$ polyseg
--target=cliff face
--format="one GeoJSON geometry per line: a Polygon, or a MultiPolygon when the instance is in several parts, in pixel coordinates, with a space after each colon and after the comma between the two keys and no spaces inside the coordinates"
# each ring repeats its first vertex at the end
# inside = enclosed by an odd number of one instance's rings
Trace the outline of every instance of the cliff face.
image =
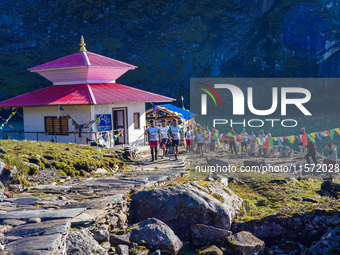
{"type": "Polygon", "coordinates": [[[170,1],[135,0],[131,1],[119,0],[80,1],[74,0],[25,0],[21,1],[7,0],[0,3],[0,97],[3,99],[49,85],[47,81],[25,70],[29,67],[40,64],[77,51],[80,35],[84,35],[88,50],[97,53],[139,66],[139,68],[124,75],[118,82],[179,98],[183,94],[188,101],[190,77],[340,77],[340,3],[336,0],[285,1],[275,0],[214,0],[196,1],[192,0],[170,1]]]}

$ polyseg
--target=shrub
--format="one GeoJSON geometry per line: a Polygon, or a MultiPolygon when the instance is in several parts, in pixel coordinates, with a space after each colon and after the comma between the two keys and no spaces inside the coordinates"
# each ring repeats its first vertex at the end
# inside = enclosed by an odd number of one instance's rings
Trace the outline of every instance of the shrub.
{"type": "Polygon", "coordinates": [[[39,165],[40,168],[43,169],[45,168],[45,164],[39,159],[35,158],[31,158],[30,157],[29,162],[32,163],[39,165]]]}
{"type": "Polygon", "coordinates": [[[78,171],[80,172],[80,176],[86,176],[88,173],[85,171],[83,170],[78,171]]]}
{"type": "Polygon", "coordinates": [[[1,154],[0,157],[8,166],[16,166],[17,170],[17,173],[14,179],[15,184],[16,183],[19,183],[24,186],[27,185],[28,185],[27,178],[28,169],[29,169],[27,165],[25,165],[21,158],[8,154],[1,154]]]}
{"type": "Polygon", "coordinates": [[[35,166],[30,166],[29,169],[28,174],[31,175],[36,175],[38,172],[38,168],[35,166]]]}

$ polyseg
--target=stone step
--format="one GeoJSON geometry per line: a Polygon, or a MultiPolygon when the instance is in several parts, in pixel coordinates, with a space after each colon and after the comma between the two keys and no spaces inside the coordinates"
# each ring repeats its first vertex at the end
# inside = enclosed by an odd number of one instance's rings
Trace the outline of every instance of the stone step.
{"type": "Polygon", "coordinates": [[[69,209],[47,210],[37,210],[17,211],[13,211],[6,214],[0,214],[0,221],[6,219],[20,219],[37,218],[41,218],[43,222],[45,220],[57,219],[68,218],[72,218],[78,215],[87,209],[85,208],[77,208],[75,209],[69,209]]]}

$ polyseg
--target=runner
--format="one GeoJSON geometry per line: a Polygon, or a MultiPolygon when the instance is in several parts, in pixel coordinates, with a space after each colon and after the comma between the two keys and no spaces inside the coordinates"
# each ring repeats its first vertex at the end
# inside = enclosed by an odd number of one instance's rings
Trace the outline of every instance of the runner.
{"type": "Polygon", "coordinates": [[[160,132],[159,128],[155,126],[155,124],[154,120],[150,120],[150,126],[147,131],[149,143],[150,145],[152,159],[151,161],[157,160],[157,154],[158,140],[160,140],[160,132]]]}
{"type": "Polygon", "coordinates": [[[243,155],[243,151],[246,156],[247,154],[247,148],[248,134],[246,133],[244,128],[243,127],[241,134],[240,132],[241,140],[241,155],[243,155]]]}
{"type": "Polygon", "coordinates": [[[310,163],[310,159],[311,157],[315,165],[317,165],[317,159],[316,154],[317,156],[317,151],[315,143],[315,140],[314,143],[309,139],[308,138],[307,149],[307,153],[305,157],[306,160],[309,165],[310,163]]]}
{"type": "Polygon", "coordinates": [[[177,120],[175,118],[173,121],[173,124],[168,130],[169,139],[172,141],[172,145],[176,161],[178,158],[178,149],[180,137],[181,129],[177,124],[177,120]]]}
{"type": "Polygon", "coordinates": [[[263,130],[260,130],[259,137],[259,156],[262,156],[262,152],[263,152],[263,156],[266,156],[267,154],[267,149],[265,147],[265,141],[266,135],[265,135],[263,130]]]}
{"type": "Polygon", "coordinates": [[[215,127],[212,127],[211,131],[210,140],[210,151],[215,151],[216,137],[216,132],[215,127]]]}
{"type": "Polygon", "coordinates": [[[302,138],[302,135],[306,134],[305,129],[306,128],[301,128],[301,130],[299,138],[299,146],[301,158],[303,158],[307,153],[307,145],[304,145],[301,136],[302,138]]]}
{"type": "Polygon", "coordinates": [[[194,127],[194,136],[192,149],[193,153],[195,150],[197,153],[197,132],[199,125],[196,124],[194,127]]]}
{"type": "Polygon", "coordinates": [[[233,127],[230,127],[228,138],[229,142],[229,146],[231,154],[233,154],[233,149],[234,149],[236,156],[238,153],[237,154],[236,141],[236,134],[233,129],[233,127]]]}
{"type": "Polygon", "coordinates": [[[203,155],[203,149],[204,139],[204,135],[200,127],[198,127],[196,135],[197,139],[197,153],[199,153],[201,158],[203,155]]]}
{"type": "Polygon", "coordinates": [[[191,151],[191,139],[192,133],[189,126],[187,126],[187,129],[185,133],[186,145],[187,153],[190,153],[191,151]]]}
{"type": "Polygon", "coordinates": [[[203,129],[204,139],[204,151],[206,151],[210,149],[210,131],[208,127],[209,126],[204,125],[203,127],[204,131],[203,129]]]}
{"type": "Polygon", "coordinates": [[[250,130],[250,132],[248,133],[250,133],[248,137],[249,137],[248,143],[249,142],[250,144],[250,150],[249,154],[252,156],[255,156],[256,152],[256,137],[252,130],[250,130]]]}
{"type": "Polygon", "coordinates": [[[160,147],[163,151],[163,156],[160,158],[164,158],[166,156],[167,152],[166,145],[168,141],[168,131],[169,127],[167,126],[166,125],[166,120],[163,119],[162,122],[161,126],[159,127],[160,131],[160,147]]]}

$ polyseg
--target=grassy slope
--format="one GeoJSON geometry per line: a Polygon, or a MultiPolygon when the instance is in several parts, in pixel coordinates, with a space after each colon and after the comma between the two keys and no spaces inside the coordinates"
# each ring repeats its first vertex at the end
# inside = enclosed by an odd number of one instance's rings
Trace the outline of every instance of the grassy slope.
{"type": "Polygon", "coordinates": [[[117,166],[120,168],[125,168],[124,163],[114,155],[106,155],[104,158],[104,154],[112,153],[113,149],[102,149],[98,151],[94,148],[89,146],[72,144],[53,143],[48,142],[24,141],[4,140],[0,140],[0,147],[9,154],[0,154],[0,159],[9,165],[15,165],[18,170],[17,181],[23,184],[27,184],[27,174],[36,174],[37,168],[25,166],[22,162],[23,161],[39,164],[40,168],[48,168],[55,169],[62,176],[85,176],[99,168],[104,168],[108,170],[112,168],[116,170],[117,166]],[[39,155],[41,159],[36,158],[35,155],[39,155]],[[92,157],[99,155],[100,159],[92,157]]]}
{"type": "MultiPolygon", "coordinates": [[[[228,186],[233,192],[244,200],[247,213],[247,215],[239,216],[235,221],[246,221],[254,219],[260,219],[270,215],[279,214],[277,213],[283,214],[300,213],[314,209],[332,209],[336,207],[340,210],[340,199],[325,196],[321,196],[320,192],[323,181],[314,177],[307,178],[309,180],[289,181],[283,184],[269,183],[272,179],[284,179],[288,177],[288,175],[280,174],[267,174],[262,177],[255,177],[255,175],[239,174],[238,178],[241,182],[229,182],[228,186]],[[305,202],[301,200],[308,197],[317,200],[318,203],[305,202]]],[[[205,173],[200,173],[190,172],[190,176],[178,182],[181,182],[191,180],[201,180],[208,175],[205,173]]],[[[339,175],[334,179],[337,183],[339,180],[339,175]]],[[[233,174],[225,177],[237,176],[233,174]]]]}
{"type": "Polygon", "coordinates": [[[244,200],[248,215],[244,216],[241,216],[236,220],[243,221],[254,219],[259,219],[271,215],[279,213],[282,214],[299,213],[313,209],[319,208],[322,209],[331,209],[340,205],[340,201],[330,197],[320,196],[320,192],[322,180],[311,178],[307,180],[301,180],[296,182],[290,181],[284,184],[279,184],[269,183],[270,179],[261,178],[263,179],[251,180],[245,181],[246,185],[238,182],[236,183],[229,183],[229,187],[239,196],[244,200]],[[319,201],[319,203],[303,202],[302,199],[308,197],[319,201]]]}

